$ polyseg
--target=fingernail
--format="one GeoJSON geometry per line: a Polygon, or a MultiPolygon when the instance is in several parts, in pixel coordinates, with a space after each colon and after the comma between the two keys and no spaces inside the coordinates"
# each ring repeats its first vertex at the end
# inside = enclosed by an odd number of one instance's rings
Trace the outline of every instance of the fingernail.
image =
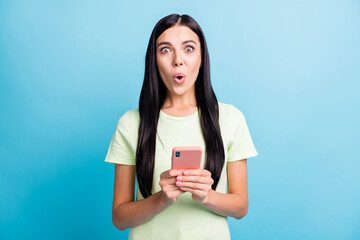
{"type": "Polygon", "coordinates": [[[181,185],[181,182],[176,182],[177,185],[181,185]]]}
{"type": "Polygon", "coordinates": [[[179,176],[178,175],[177,180],[182,180],[182,178],[183,177],[179,176]]]}
{"type": "Polygon", "coordinates": [[[184,175],[190,174],[189,173],[189,171],[184,171],[184,175]]]}

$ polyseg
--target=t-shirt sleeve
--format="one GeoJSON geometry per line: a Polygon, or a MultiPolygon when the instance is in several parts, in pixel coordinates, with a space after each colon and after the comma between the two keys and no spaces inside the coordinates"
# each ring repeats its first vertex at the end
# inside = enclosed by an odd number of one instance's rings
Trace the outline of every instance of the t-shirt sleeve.
{"type": "Polygon", "coordinates": [[[112,163],[130,165],[135,165],[135,157],[136,149],[134,145],[135,136],[134,132],[134,128],[131,115],[131,111],[128,111],[122,115],[118,121],[116,128],[111,140],[105,160],[105,162],[112,163]]]}
{"type": "Polygon", "coordinates": [[[234,110],[234,134],[230,144],[228,148],[228,157],[227,161],[229,162],[234,161],[241,160],[256,156],[258,155],[257,151],[254,145],[247,125],[246,120],[242,112],[233,106],[234,110]]]}

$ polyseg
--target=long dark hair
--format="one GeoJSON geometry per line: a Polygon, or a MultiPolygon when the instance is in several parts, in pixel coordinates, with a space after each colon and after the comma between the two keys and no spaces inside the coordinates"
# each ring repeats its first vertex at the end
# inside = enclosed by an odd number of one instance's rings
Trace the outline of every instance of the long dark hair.
{"type": "Polygon", "coordinates": [[[144,82],[142,88],[139,101],[139,106],[140,122],[136,155],[136,170],[139,189],[143,197],[146,198],[151,195],[154,168],[156,136],[159,114],[161,108],[164,102],[167,91],[166,87],[161,79],[156,62],[156,40],[164,31],[176,24],[189,27],[199,37],[202,49],[201,53],[202,62],[197,79],[195,82],[195,92],[197,104],[200,114],[200,122],[203,135],[206,145],[205,157],[206,161],[205,168],[211,172],[214,182],[211,189],[215,190],[219,181],[225,159],[224,148],[219,125],[219,108],[216,96],[211,85],[210,76],[210,65],[208,51],[204,35],[199,25],[193,18],[188,15],[171,14],[161,19],[154,28],[150,37],[146,55],[144,82]]]}

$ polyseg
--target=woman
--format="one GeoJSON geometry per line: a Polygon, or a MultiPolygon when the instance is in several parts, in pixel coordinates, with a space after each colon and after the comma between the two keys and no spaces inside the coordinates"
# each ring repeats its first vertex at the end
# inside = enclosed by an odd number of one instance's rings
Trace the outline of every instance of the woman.
{"type": "Polygon", "coordinates": [[[113,208],[113,223],[120,231],[130,228],[129,239],[230,239],[227,216],[239,219],[246,215],[248,207],[246,159],[257,155],[244,116],[240,110],[231,105],[218,102],[211,85],[209,58],[206,42],[202,30],[195,20],[187,15],[172,14],[161,19],[153,29],[146,54],[145,75],[140,97],[139,108],[127,111],[119,120],[108,151],[105,162],[115,163],[115,174],[113,208]],[[204,150],[201,168],[196,170],[171,170],[171,151],[174,146],[201,146],[204,150]],[[138,186],[136,201],[134,202],[135,172],[138,186]],[[225,190],[228,182],[228,192],[225,190]]]}

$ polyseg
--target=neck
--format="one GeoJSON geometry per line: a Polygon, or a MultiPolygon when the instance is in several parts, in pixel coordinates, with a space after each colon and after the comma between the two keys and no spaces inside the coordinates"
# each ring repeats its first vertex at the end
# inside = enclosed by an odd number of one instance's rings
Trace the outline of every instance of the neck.
{"type": "Polygon", "coordinates": [[[193,88],[193,89],[182,95],[175,95],[168,91],[162,108],[171,108],[180,109],[197,107],[197,104],[195,94],[195,88],[193,88]]]}

